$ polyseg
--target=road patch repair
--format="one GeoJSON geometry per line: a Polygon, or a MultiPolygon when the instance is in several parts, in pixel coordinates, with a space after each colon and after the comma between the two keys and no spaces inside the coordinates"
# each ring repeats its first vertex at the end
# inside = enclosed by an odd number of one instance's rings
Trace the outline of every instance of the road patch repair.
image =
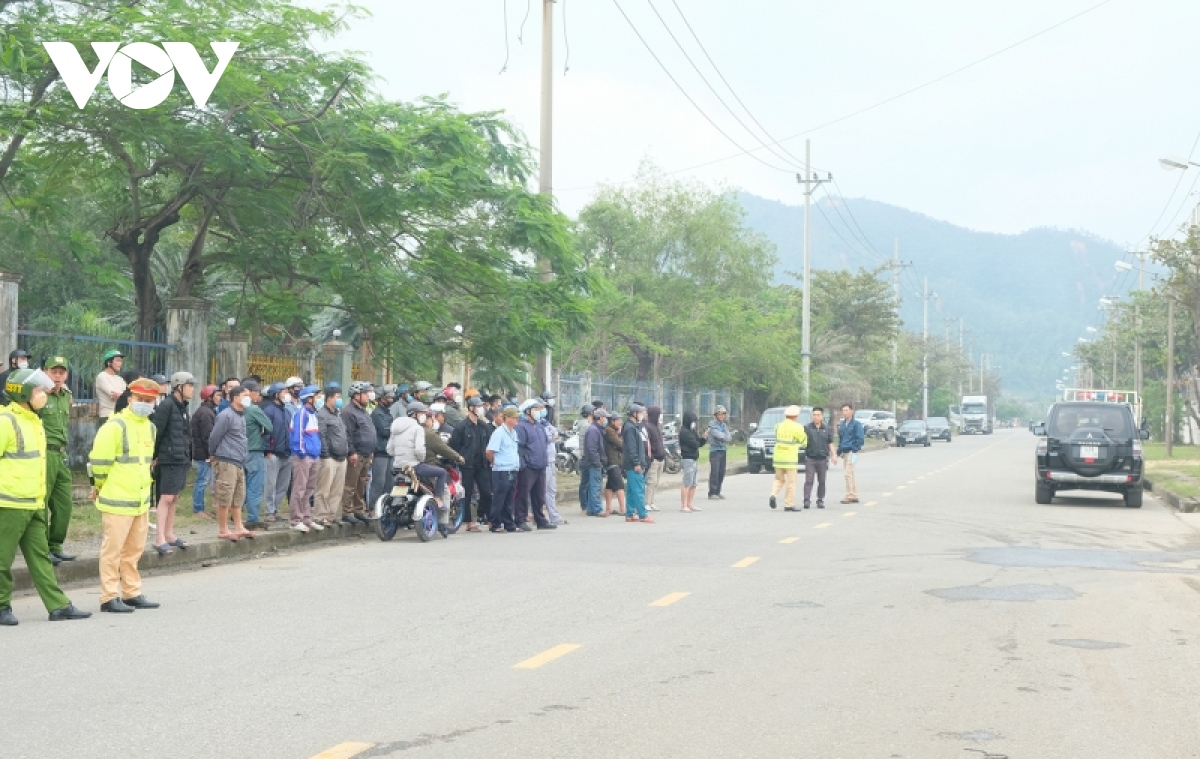
{"type": "Polygon", "coordinates": [[[1059,585],[1020,584],[1008,586],[994,586],[972,585],[928,590],[924,592],[951,602],[966,601],[1001,601],[1024,602],[1047,600],[1073,600],[1080,597],[1080,593],[1071,588],[1059,585]]]}

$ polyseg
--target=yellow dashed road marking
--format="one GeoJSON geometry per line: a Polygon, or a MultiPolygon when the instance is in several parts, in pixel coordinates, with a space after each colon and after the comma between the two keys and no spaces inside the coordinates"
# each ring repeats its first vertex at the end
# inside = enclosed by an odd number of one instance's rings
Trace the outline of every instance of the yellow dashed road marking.
{"type": "Polygon", "coordinates": [[[893,493],[891,492],[886,492],[882,494],[884,498],[885,497],[889,497],[893,495],[893,493]]]}
{"type": "Polygon", "coordinates": [[[877,502],[875,501],[868,501],[865,505],[866,507],[870,507],[875,506],[877,502]]]}
{"type": "Polygon", "coordinates": [[[669,606],[690,595],[690,592],[674,592],[659,599],[650,604],[650,606],[659,607],[669,606]]]}
{"type": "Polygon", "coordinates": [[[800,539],[797,537],[789,537],[778,541],[782,544],[790,544],[798,541],[800,539]]]}
{"type": "Polygon", "coordinates": [[[814,525],[814,529],[820,529],[827,528],[831,526],[831,523],[825,522],[827,523],[822,523],[815,526],[814,525]]]}
{"type": "Polygon", "coordinates": [[[523,669],[535,669],[581,648],[581,644],[561,644],[517,664],[512,668],[523,669]]]}
{"type": "Polygon", "coordinates": [[[906,489],[907,486],[905,485],[904,485],[897,486],[896,490],[901,490],[906,489]]]}
{"type": "Polygon", "coordinates": [[[906,484],[916,484],[916,480],[911,480],[906,484]]]}
{"type": "Polygon", "coordinates": [[[369,749],[374,747],[374,743],[352,742],[346,742],[333,747],[316,755],[311,759],[349,759],[369,749]]]}
{"type": "Polygon", "coordinates": [[[731,568],[745,568],[753,564],[758,561],[760,557],[751,556],[743,559],[733,564],[731,568]]]}
{"type": "Polygon", "coordinates": [[[843,514],[843,517],[850,517],[855,516],[857,512],[851,511],[843,514]]]}

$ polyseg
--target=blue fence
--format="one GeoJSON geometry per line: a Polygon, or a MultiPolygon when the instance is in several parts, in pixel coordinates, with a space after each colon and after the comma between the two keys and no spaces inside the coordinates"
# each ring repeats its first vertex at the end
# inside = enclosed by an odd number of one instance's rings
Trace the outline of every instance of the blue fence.
{"type": "MultiPolygon", "coordinates": [[[[164,342],[144,342],[29,330],[18,330],[18,348],[26,351],[31,355],[30,366],[40,366],[45,359],[54,356],[64,356],[71,366],[68,384],[76,401],[94,400],[94,380],[103,368],[102,356],[107,350],[118,349],[125,355],[125,370],[136,370],[146,376],[157,374],[169,375],[173,370],[172,363],[175,347],[164,342]]],[[[157,329],[154,336],[160,340],[166,337],[157,329]]]]}
{"type": "Polygon", "coordinates": [[[725,406],[729,413],[729,422],[737,426],[744,423],[741,393],[728,390],[716,390],[664,384],[659,388],[652,383],[615,378],[591,377],[563,374],[558,379],[559,407],[569,414],[576,411],[584,404],[596,400],[602,401],[607,409],[623,412],[634,400],[661,405],[666,419],[679,418],[684,411],[692,411],[702,418],[711,416],[717,406],[725,406]]]}

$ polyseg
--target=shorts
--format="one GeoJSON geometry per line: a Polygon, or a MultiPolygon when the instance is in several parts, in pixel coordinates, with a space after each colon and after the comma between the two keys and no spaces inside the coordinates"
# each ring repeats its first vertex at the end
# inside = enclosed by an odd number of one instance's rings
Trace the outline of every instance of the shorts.
{"type": "Polygon", "coordinates": [[[625,490],[625,483],[623,474],[618,466],[609,466],[608,473],[605,489],[613,492],[625,490]]]}
{"type": "Polygon", "coordinates": [[[153,473],[156,492],[158,496],[175,496],[183,491],[191,464],[161,464],[154,468],[153,473]]]}
{"type": "Polygon", "coordinates": [[[681,459],[683,480],[682,481],[682,487],[686,488],[698,486],[698,461],[694,459],[681,459]]]}
{"type": "Polygon", "coordinates": [[[214,507],[231,507],[241,508],[245,499],[245,477],[244,468],[240,465],[218,459],[213,466],[214,483],[213,487],[214,499],[214,507]]]}

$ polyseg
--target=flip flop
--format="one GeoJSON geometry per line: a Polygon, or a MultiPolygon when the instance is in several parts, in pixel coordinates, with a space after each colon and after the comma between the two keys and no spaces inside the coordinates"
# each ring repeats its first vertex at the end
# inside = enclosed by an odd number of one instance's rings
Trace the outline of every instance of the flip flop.
{"type": "Polygon", "coordinates": [[[646,517],[635,521],[638,521],[642,523],[657,523],[655,522],[657,521],[650,517],[646,517]]]}
{"type": "Polygon", "coordinates": [[[241,533],[238,533],[238,537],[252,540],[257,539],[253,532],[247,531],[249,530],[245,530],[241,533]]]}
{"type": "Polygon", "coordinates": [[[168,542],[163,544],[153,546],[160,556],[169,555],[175,553],[174,549],[168,542]]]}
{"type": "Polygon", "coordinates": [[[169,545],[176,547],[182,550],[186,550],[190,547],[183,539],[177,538],[176,540],[169,543],[169,545]]]}
{"type": "Polygon", "coordinates": [[[218,535],[219,539],[227,540],[231,542],[238,542],[242,536],[230,533],[225,535],[218,535]]]}

